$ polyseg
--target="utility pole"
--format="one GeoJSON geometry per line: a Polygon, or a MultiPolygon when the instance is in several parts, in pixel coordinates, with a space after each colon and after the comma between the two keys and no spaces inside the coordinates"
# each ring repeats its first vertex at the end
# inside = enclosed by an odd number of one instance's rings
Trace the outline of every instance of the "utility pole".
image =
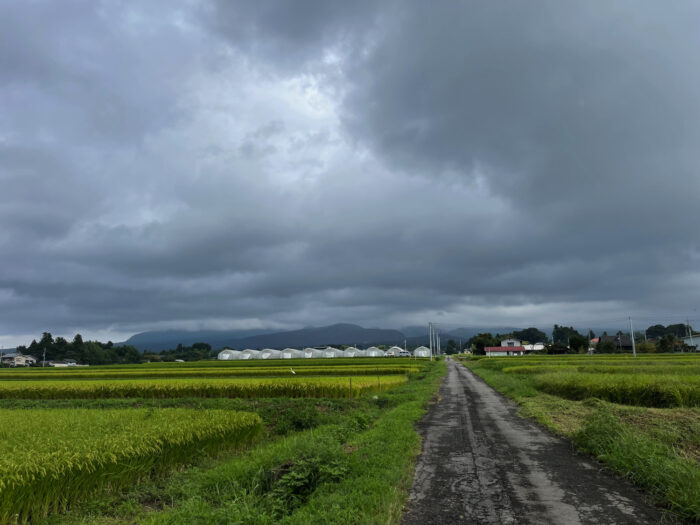
{"type": "Polygon", "coordinates": [[[429,322],[429,341],[430,355],[430,359],[432,362],[433,354],[433,333],[432,322],[429,322]]]}
{"type": "Polygon", "coordinates": [[[630,337],[631,337],[633,353],[634,357],[636,357],[636,347],[634,337],[633,327],[632,323],[631,316],[629,317],[630,329],[630,337]]]}
{"type": "Polygon", "coordinates": [[[694,347],[693,341],[692,330],[692,329],[689,323],[689,321],[687,318],[687,325],[689,337],[690,345],[688,346],[694,347]]]}

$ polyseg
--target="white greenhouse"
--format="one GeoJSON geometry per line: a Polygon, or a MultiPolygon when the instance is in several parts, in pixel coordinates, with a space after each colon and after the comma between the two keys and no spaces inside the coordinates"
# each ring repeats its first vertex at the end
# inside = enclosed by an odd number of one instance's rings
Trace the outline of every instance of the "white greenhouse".
{"type": "Polygon", "coordinates": [[[218,353],[217,360],[235,360],[239,359],[241,352],[229,348],[225,348],[218,353]]]}
{"type": "Polygon", "coordinates": [[[397,346],[393,346],[386,351],[385,356],[388,357],[399,357],[401,352],[403,349],[397,346]]]}
{"type": "Polygon", "coordinates": [[[362,357],[366,355],[366,352],[355,347],[347,347],[343,352],[343,356],[349,358],[358,357],[362,357]]]}
{"type": "Polygon", "coordinates": [[[304,352],[300,350],[289,348],[285,348],[281,353],[281,358],[284,359],[288,359],[303,358],[304,356],[304,352]]]}
{"type": "Polygon", "coordinates": [[[430,350],[429,348],[424,346],[420,346],[414,350],[413,355],[416,357],[430,357],[430,350]]]}
{"type": "Polygon", "coordinates": [[[257,350],[250,349],[246,349],[241,353],[240,358],[242,360],[251,360],[260,359],[261,355],[261,352],[257,350]]]}
{"type": "Polygon", "coordinates": [[[261,359],[281,359],[281,354],[283,353],[279,350],[271,349],[263,349],[261,352],[261,359]]]}
{"type": "Polygon", "coordinates": [[[366,350],[366,353],[367,357],[381,357],[385,355],[384,351],[376,347],[372,346],[366,350]]]}
{"type": "Polygon", "coordinates": [[[333,347],[327,347],[323,352],[323,357],[328,358],[344,357],[344,354],[342,350],[337,349],[333,347]]]}
{"type": "Polygon", "coordinates": [[[304,358],[323,358],[324,356],[324,351],[322,350],[317,349],[313,348],[305,348],[303,352],[304,352],[304,358]]]}

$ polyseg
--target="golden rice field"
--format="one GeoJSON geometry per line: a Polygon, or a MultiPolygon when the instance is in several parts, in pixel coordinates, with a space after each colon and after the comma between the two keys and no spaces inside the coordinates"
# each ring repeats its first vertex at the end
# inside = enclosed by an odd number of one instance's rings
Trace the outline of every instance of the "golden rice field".
{"type": "Polygon", "coordinates": [[[103,488],[119,489],[154,473],[185,461],[202,451],[212,452],[222,447],[242,446],[257,437],[261,431],[261,420],[257,414],[220,410],[165,409],[95,410],[75,409],[54,409],[0,410],[0,435],[3,444],[0,456],[0,523],[33,522],[50,513],[61,510],[103,488]]]}
{"type": "Polygon", "coordinates": [[[237,378],[227,379],[215,378],[157,379],[89,380],[44,380],[8,381],[0,384],[0,399],[81,399],[120,398],[227,397],[255,398],[260,397],[355,397],[368,393],[376,393],[398,386],[406,381],[406,376],[388,375],[384,376],[316,377],[252,378],[237,378]]]}
{"type": "Polygon", "coordinates": [[[700,407],[700,354],[674,354],[670,355],[610,356],[550,356],[481,358],[475,361],[473,366],[477,369],[493,370],[514,376],[528,376],[532,385],[539,391],[572,400],[596,398],[619,404],[662,408],[671,407],[700,407]]]}
{"type": "Polygon", "coordinates": [[[53,368],[0,369],[0,380],[52,380],[75,379],[115,379],[168,378],[269,377],[313,376],[393,375],[412,374],[420,372],[423,366],[410,363],[396,364],[392,362],[389,366],[380,366],[376,364],[324,366],[317,365],[309,366],[262,366],[258,367],[244,366],[210,367],[187,367],[179,368],[167,367],[136,369],[124,369],[108,367],[98,368],[53,368]]]}
{"type": "Polygon", "coordinates": [[[409,377],[421,377],[428,363],[417,360],[373,360],[338,361],[307,360],[291,363],[203,362],[69,368],[65,369],[33,368],[0,370],[0,523],[38,522],[45,516],[64,512],[100,492],[113,494],[131,488],[142,480],[157,477],[204,454],[208,456],[222,449],[243,446],[270,432],[281,416],[283,423],[279,428],[306,428],[321,416],[308,414],[316,402],[354,407],[357,402],[374,403],[372,396],[386,392],[407,382],[409,377]],[[268,406],[290,406],[291,413],[272,413],[268,406]],[[210,409],[192,408],[207,402],[210,409]],[[310,406],[303,398],[317,398],[310,406]],[[175,403],[186,408],[164,408],[175,403]],[[136,408],[150,403],[152,409],[136,408]],[[102,400],[99,405],[91,404],[91,400],[102,400]]]}

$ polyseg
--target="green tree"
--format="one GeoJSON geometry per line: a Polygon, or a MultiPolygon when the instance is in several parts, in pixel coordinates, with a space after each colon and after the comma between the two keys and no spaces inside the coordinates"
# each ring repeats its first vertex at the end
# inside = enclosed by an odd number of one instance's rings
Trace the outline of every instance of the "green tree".
{"type": "Polygon", "coordinates": [[[649,342],[639,342],[636,346],[636,351],[639,353],[655,353],[656,351],[656,347],[653,343],[649,342]]]}
{"type": "Polygon", "coordinates": [[[496,346],[501,343],[490,333],[481,333],[469,339],[468,343],[473,349],[474,355],[485,355],[484,348],[488,346],[496,346]]]}
{"type": "Polygon", "coordinates": [[[671,334],[666,334],[659,340],[657,344],[657,348],[658,352],[668,353],[669,352],[673,352],[675,348],[676,341],[676,337],[671,334]]]}
{"type": "Polygon", "coordinates": [[[521,341],[526,341],[530,343],[541,343],[548,342],[548,338],[546,334],[540,330],[534,327],[530,327],[523,330],[515,331],[512,333],[513,337],[521,341]]]}
{"type": "Polygon", "coordinates": [[[574,335],[569,338],[569,347],[573,352],[580,353],[586,352],[588,350],[589,342],[588,338],[581,335],[574,335]]]}
{"type": "Polygon", "coordinates": [[[553,330],[553,342],[555,343],[567,345],[569,344],[569,338],[576,336],[582,336],[579,332],[572,327],[560,326],[555,323],[553,330]]]}
{"type": "Polygon", "coordinates": [[[666,326],[666,334],[671,334],[678,338],[684,338],[687,334],[687,325],[678,323],[680,324],[674,324],[666,326]]]}
{"type": "Polygon", "coordinates": [[[446,354],[455,354],[459,352],[457,342],[452,339],[447,340],[447,345],[445,351],[446,354]]]}
{"type": "Polygon", "coordinates": [[[604,341],[599,342],[596,346],[596,353],[617,353],[618,351],[617,345],[612,341],[604,341]]]}
{"type": "Polygon", "coordinates": [[[548,354],[567,354],[572,352],[566,345],[559,343],[553,343],[545,347],[545,352],[548,354]]]}

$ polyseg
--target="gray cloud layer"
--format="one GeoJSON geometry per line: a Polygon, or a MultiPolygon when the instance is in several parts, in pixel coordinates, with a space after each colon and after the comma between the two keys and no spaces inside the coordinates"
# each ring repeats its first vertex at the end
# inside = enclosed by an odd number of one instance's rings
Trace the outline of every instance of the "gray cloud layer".
{"type": "Polygon", "coordinates": [[[5,2],[0,8],[0,306],[0,343],[13,344],[43,330],[113,337],[152,327],[296,326],[340,321],[399,326],[431,319],[453,324],[610,323],[632,314],[649,320],[695,316],[700,288],[700,152],[699,6],[693,2],[433,2],[183,2],[178,3],[64,2],[5,2]]]}

